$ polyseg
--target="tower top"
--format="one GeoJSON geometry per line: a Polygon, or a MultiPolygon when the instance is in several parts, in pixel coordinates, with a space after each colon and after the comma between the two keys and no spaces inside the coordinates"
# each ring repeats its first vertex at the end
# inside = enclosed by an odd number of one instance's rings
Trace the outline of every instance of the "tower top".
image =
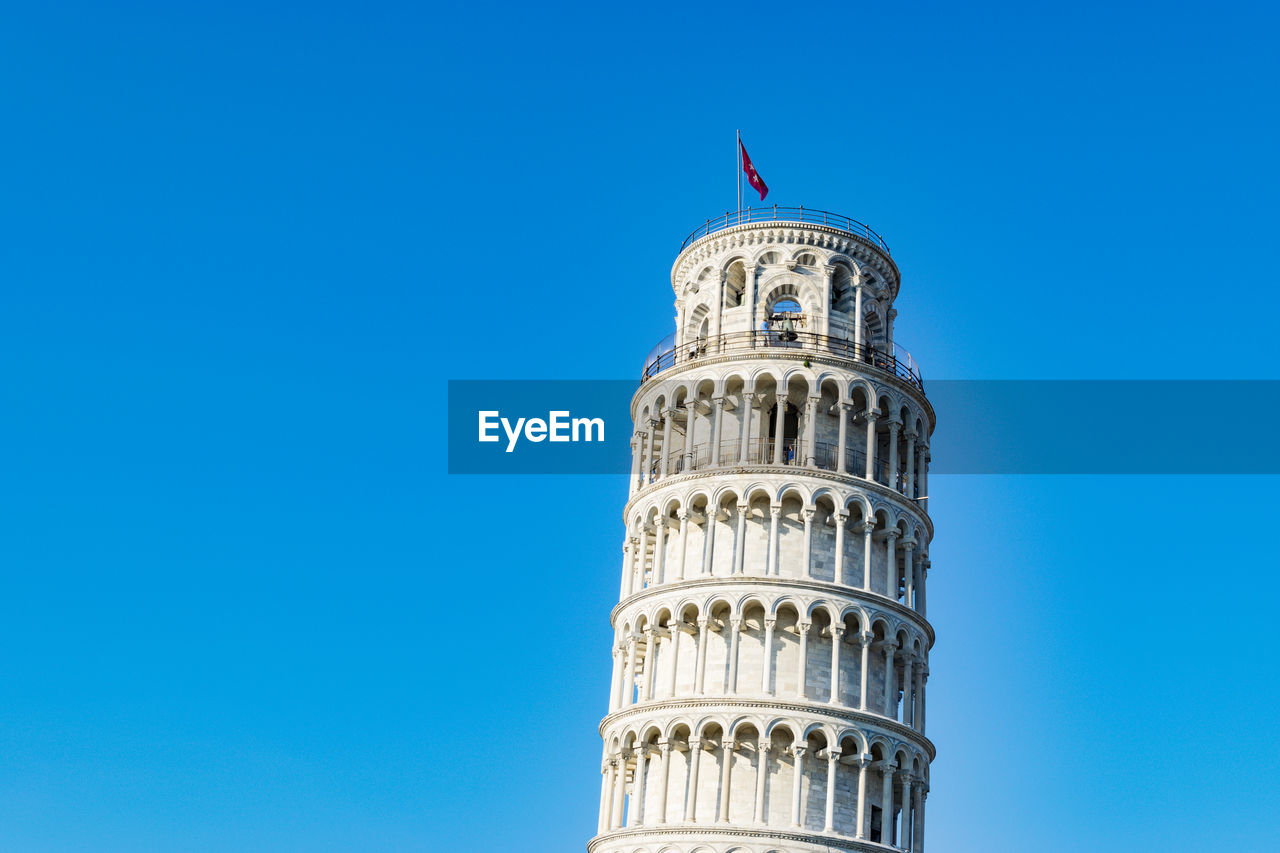
{"type": "Polygon", "coordinates": [[[709,219],[686,237],[681,246],[681,251],[700,238],[738,225],[762,222],[786,222],[819,224],[861,236],[871,241],[887,255],[891,254],[890,249],[880,235],[864,223],[841,214],[799,206],[791,207],[773,205],[768,207],[750,208],[727,213],[714,219],[709,219]]]}
{"type": "Polygon", "coordinates": [[[677,297],[682,297],[716,271],[708,266],[712,259],[730,250],[749,264],[761,257],[767,263],[782,263],[792,266],[814,258],[821,265],[843,264],[856,279],[862,269],[879,280],[890,302],[896,297],[900,282],[900,273],[882,236],[864,223],[842,214],[802,207],[771,206],[728,212],[717,218],[707,220],[685,238],[672,268],[671,281],[677,297]],[[791,251],[766,252],[764,247],[771,243],[791,251]]]}

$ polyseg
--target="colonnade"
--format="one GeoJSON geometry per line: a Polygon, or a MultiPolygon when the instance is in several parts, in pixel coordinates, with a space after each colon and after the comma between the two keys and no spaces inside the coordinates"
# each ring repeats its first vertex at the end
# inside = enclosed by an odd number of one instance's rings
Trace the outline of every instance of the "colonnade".
{"type": "MultiPolygon", "coordinates": [[[[819,580],[814,571],[814,529],[819,507],[813,504],[802,506],[803,538],[798,560],[785,560],[780,552],[780,522],[784,509],[782,502],[768,503],[768,530],[763,553],[748,554],[748,537],[752,503],[737,502],[728,508],[734,511],[731,543],[718,542],[715,531],[723,506],[708,506],[699,511],[680,505],[674,517],[662,513],[635,526],[639,529],[624,542],[620,596],[624,599],[639,591],[687,580],[714,577],[795,577],[806,580],[819,580]],[[692,526],[698,529],[703,549],[691,558],[689,541],[692,526]],[[715,573],[717,548],[729,545],[733,560],[720,560],[721,573],[715,573]]],[[[846,506],[833,506],[826,519],[834,523],[835,538],[830,581],[888,598],[926,616],[926,580],[930,563],[917,527],[909,527],[904,520],[890,527],[886,518],[868,514],[850,527],[851,514],[846,506]],[[860,566],[846,565],[846,535],[851,532],[862,537],[860,566]],[[875,578],[875,552],[885,555],[880,578],[875,578]]]]}
{"type": "Polygon", "coordinates": [[[920,641],[908,639],[905,634],[877,637],[873,630],[850,632],[843,621],[819,626],[810,621],[796,622],[787,629],[797,637],[795,680],[787,690],[779,690],[775,672],[780,653],[776,617],[764,618],[761,654],[751,656],[755,678],[742,678],[744,620],[736,615],[717,619],[704,616],[693,622],[672,619],[665,625],[625,626],[622,638],[614,646],[609,713],[646,703],[685,696],[746,696],[773,697],[837,705],[899,721],[923,734],[925,730],[926,686],[930,669],[920,641]],[[717,683],[709,683],[708,653],[714,642],[717,648],[717,683]],[[818,635],[829,648],[821,659],[809,640],[818,635]],[[812,685],[809,672],[826,670],[826,685],[812,685]],[[846,684],[854,674],[841,658],[845,655],[855,655],[856,681],[846,684]],[[872,696],[871,687],[882,688],[879,702],[872,696]],[[873,685],[873,673],[881,683],[873,685]]]}
{"type": "Polygon", "coordinates": [[[895,760],[839,745],[828,747],[818,739],[786,740],[781,744],[752,732],[744,736],[663,738],[634,743],[607,756],[603,762],[598,832],[602,833],[640,827],[721,824],[787,827],[796,830],[842,835],[916,853],[924,851],[924,806],[928,785],[915,760],[911,768],[904,753],[895,760]]]}
{"type": "Polygon", "coordinates": [[[878,482],[922,503],[927,510],[929,446],[926,437],[916,430],[919,422],[906,424],[899,413],[886,414],[873,406],[855,413],[853,403],[842,401],[824,406],[822,395],[808,396],[800,416],[801,436],[790,446],[785,439],[785,417],[775,417],[771,436],[767,433],[765,401],[782,410],[791,405],[788,392],[758,393],[744,391],[736,396],[723,394],[706,399],[695,398],[662,407],[632,434],[632,492],[677,473],[723,467],[753,465],[798,465],[878,482]],[[819,444],[815,430],[821,410],[833,409],[838,425],[833,449],[819,444]],[[735,435],[730,435],[725,448],[725,412],[741,408],[735,435]],[[854,429],[865,427],[861,466],[855,467],[854,429]],[[708,419],[709,442],[694,444],[699,414],[708,419]],[[674,430],[681,421],[681,447],[675,447],[674,430]],[[757,437],[769,440],[766,444],[752,443],[757,437]]]}

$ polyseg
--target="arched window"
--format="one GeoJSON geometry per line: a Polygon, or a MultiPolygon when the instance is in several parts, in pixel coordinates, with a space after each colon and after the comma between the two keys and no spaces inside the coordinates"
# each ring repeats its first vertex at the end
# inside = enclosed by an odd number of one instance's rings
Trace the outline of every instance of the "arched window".
{"type": "Polygon", "coordinates": [[[797,295],[797,287],[793,284],[782,284],[771,292],[766,302],[765,323],[769,331],[777,335],[777,343],[784,343],[797,340],[797,334],[806,324],[802,306],[797,295]]]}
{"type": "Polygon", "coordinates": [[[830,308],[835,312],[844,313],[851,313],[854,309],[854,298],[851,275],[848,269],[838,263],[832,276],[830,308]]]}
{"type": "Polygon", "coordinates": [[[742,303],[745,290],[746,278],[744,263],[739,260],[732,263],[726,271],[724,302],[724,309],[739,307],[742,303]]]}

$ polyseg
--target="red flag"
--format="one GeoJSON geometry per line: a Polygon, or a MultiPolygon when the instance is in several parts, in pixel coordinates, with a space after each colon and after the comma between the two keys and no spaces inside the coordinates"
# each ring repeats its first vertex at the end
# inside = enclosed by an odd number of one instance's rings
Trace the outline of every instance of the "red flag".
{"type": "Polygon", "coordinates": [[[739,139],[742,167],[746,175],[750,184],[760,195],[761,200],[764,200],[768,192],[768,187],[759,175],[745,149],[745,147],[739,139]]]}

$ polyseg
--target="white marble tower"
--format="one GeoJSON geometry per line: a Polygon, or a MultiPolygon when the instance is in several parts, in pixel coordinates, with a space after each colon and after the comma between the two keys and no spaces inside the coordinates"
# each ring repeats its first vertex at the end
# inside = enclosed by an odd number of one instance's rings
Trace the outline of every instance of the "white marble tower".
{"type": "Polygon", "coordinates": [[[935,421],[916,365],[893,340],[899,272],[882,238],[857,221],[819,210],[766,208],[710,220],[685,241],[672,269],[677,330],[650,355],[632,405],[635,428],[619,602],[611,615],[615,634],[609,712],[600,725],[604,743],[598,832],[589,853],[741,853],[924,850],[924,804],[934,747],[924,734],[928,656],[934,637],[925,609],[932,525],[927,513],[928,440],[935,421]]]}

